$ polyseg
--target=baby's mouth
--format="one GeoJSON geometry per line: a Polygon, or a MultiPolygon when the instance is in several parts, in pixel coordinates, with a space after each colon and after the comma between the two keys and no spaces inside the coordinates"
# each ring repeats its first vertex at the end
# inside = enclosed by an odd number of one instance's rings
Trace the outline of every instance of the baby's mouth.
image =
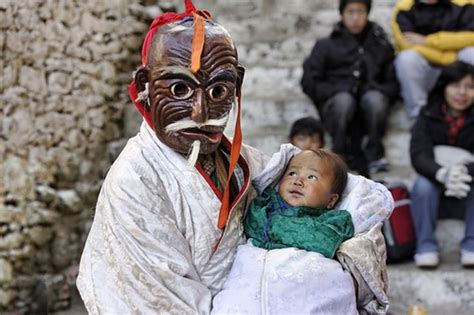
{"type": "Polygon", "coordinates": [[[291,190],[289,191],[291,195],[296,196],[303,196],[303,193],[297,190],[291,190]]]}

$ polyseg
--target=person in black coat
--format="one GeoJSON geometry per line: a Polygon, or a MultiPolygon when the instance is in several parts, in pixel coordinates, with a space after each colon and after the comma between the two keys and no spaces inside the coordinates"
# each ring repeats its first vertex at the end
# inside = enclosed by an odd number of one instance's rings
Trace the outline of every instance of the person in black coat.
{"type": "Polygon", "coordinates": [[[417,238],[417,248],[415,258],[416,265],[420,267],[436,267],[439,263],[438,245],[434,234],[438,212],[463,213],[466,224],[465,236],[461,243],[461,263],[465,266],[474,266],[474,193],[472,180],[474,173],[474,66],[458,61],[446,67],[443,71],[434,89],[430,94],[428,104],[423,108],[412,130],[412,136],[410,146],[410,153],[412,164],[419,175],[412,190],[412,215],[415,226],[417,238]]]}
{"type": "Polygon", "coordinates": [[[393,49],[381,27],[375,23],[367,20],[371,5],[371,0],[341,0],[339,8],[341,15],[341,21],[337,23],[330,36],[317,41],[310,55],[303,64],[303,76],[301,82],[303,91],[310,97],[317,108],[324,124],[332,138],[332,150],[344,157],[351,168],[355,169],[364,175],[368,175],[367,168],[367,160],[372,170],[377,171],[387,167],[382,140],[385,129],[390,101],[398,96],[398,86],[393,65],[394,55],[393,49]],[[363,132],[368,134],[368,140],[365,147],[361,148],[363,132]]]}

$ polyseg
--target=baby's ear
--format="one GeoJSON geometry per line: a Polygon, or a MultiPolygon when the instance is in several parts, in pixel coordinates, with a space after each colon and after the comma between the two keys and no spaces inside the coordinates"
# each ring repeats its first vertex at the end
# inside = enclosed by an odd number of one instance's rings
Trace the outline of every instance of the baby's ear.
{"type": "Polygon", "coordinates": [[[330,200],[329,204],[327,205],[327,209],[333,209],[338,201],[340,197],[339,194],[332,194],[330,200]]]}

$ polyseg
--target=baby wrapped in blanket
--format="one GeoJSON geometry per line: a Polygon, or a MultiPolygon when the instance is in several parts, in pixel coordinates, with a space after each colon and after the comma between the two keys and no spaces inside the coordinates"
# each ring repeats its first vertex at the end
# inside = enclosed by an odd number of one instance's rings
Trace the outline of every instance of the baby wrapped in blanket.
{"type": "Polygon", "coordinates": [[[350,187],[354,197],[363,198],[362,187],[377,194],[381,198],[369,198],[372,204],[361,211],[353,209],[359,204],[352,202],[339,202],[345,191],[348,178],[347,167],[337,155],[324,150],[298,152],[296,148],[284,144],[279,153],[275,154],[264,171],[255,179],[254,184],[260,194],[252,203],[247,212],[244,224],[245,232],[249,239],[247,244],[239,246],[234,263],[222,291],[216,295],[213,301],[213,314],[350,314],[357,314],[356,288],[351,273],[343,269],[341,264],[333,258],[341,243],[353,236],[355,232],[362,232],[366,231],[385,218],[390,212],[393,206],[389,196],[381,185],[359,177],[359,181],[349,174],[349,186],[353,185],[355,179],[359,191],[350,187]],[[337,204],[339,209],[345,206],[356,211],[350,211],[333,209],[337,204]]]}

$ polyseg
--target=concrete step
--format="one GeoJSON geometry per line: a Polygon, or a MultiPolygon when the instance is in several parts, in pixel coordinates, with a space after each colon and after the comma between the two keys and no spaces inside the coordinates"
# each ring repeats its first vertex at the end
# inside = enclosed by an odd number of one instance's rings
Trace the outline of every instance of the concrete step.
{"type": "Polygon", "coordinates": [[[391,108],[387,122],[387,128],[390,132],[390,130],[403,130],[409,132],[411,128],[415,121],[415,119],[409,117],[404,107],[404,103],[400,100],[395,102],[391,108]]]}
{"type": "Polygon", "coordinates": [[[436,233],[440,246],[441,265],[435,270],[423,270],[416,267],[412,261],[388,265],[389,285],[388,293],[391,304],[390,313],[395,314],[406,314],[409,306],[415,304],[422,304],[430,315],[461,314],[474,314],[474,270],[462,268],[459,262],[459,245],[464,233],[464,224],[461,220],[439,220],[436,233]]]}

